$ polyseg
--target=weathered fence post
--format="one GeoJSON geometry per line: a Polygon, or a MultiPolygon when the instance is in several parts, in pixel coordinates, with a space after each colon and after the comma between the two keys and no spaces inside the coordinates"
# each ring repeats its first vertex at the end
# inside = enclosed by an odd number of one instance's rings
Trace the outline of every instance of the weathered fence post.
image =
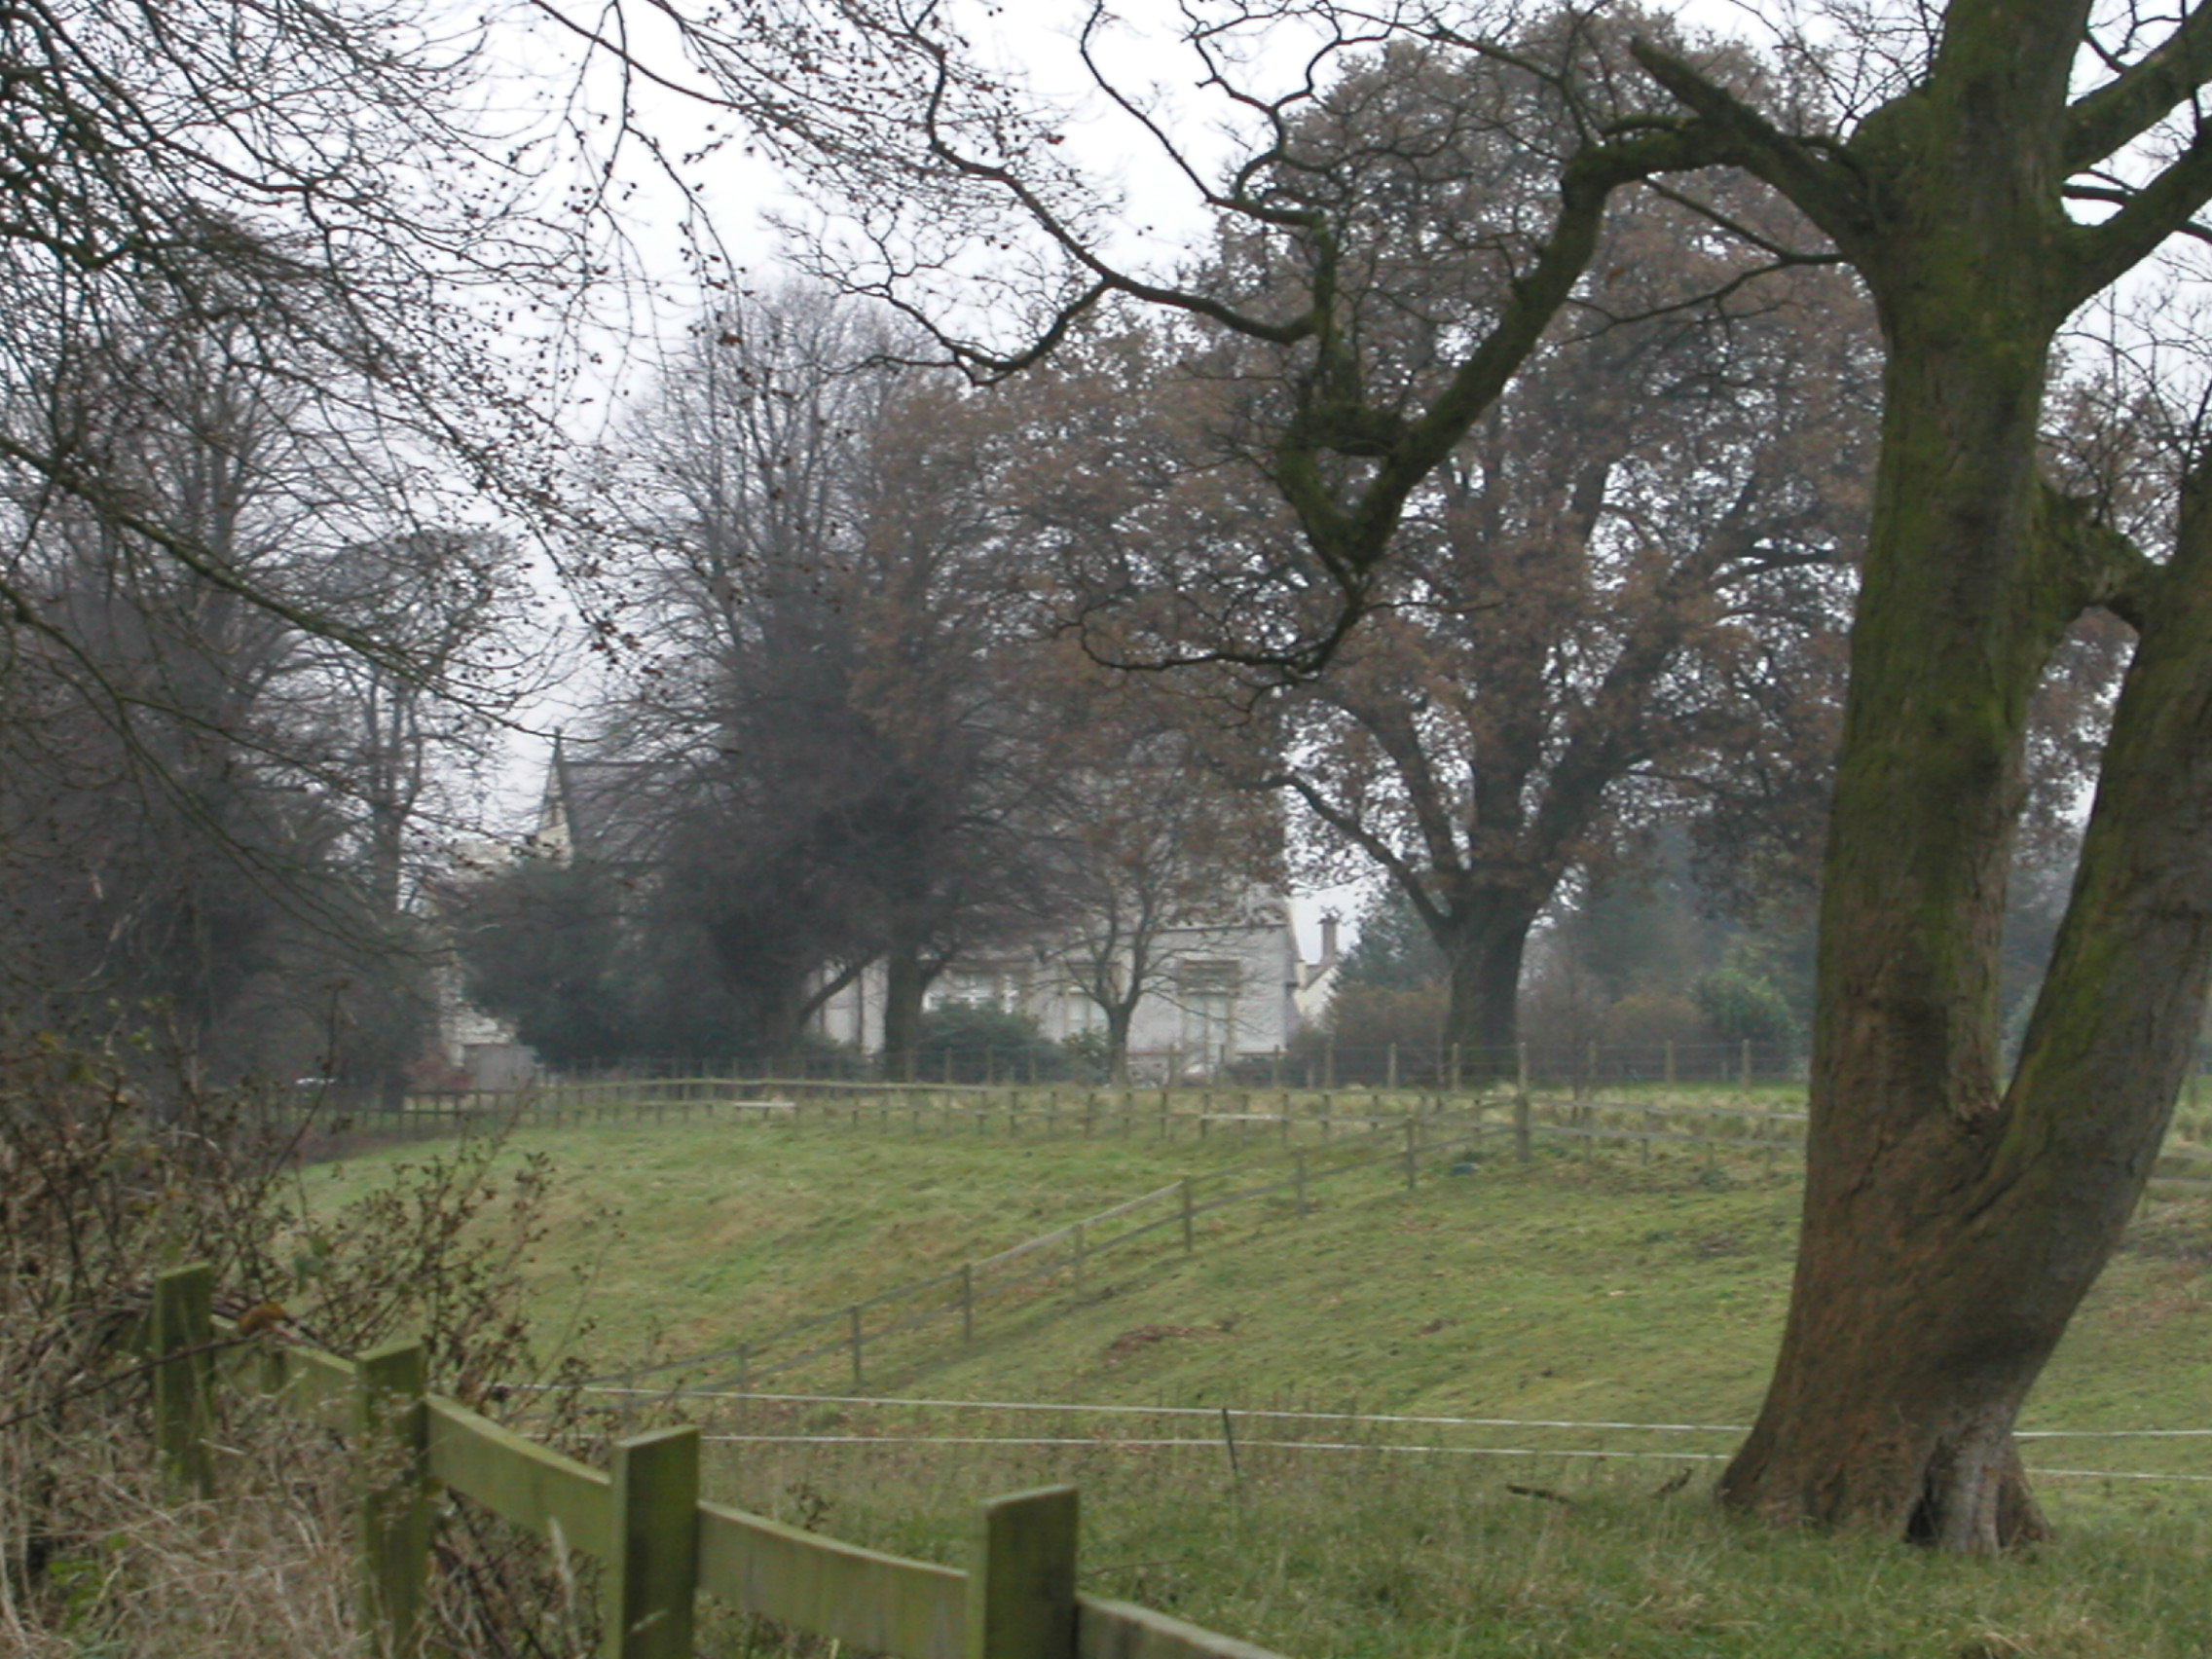
{"type": "Polygon", "coordinates": [[[386,1659],[410,1659],[420,1651],[428,1576],[430,1519],[427,1467],[426,1358],[421,1342],[386,1344],[356,1359],[353,1409],[356,1461],[356,1509],[359,1614],[365,1650],[386,1659]]]}
{"type": "Polygon", "coordinates": [[[611,1473],[612,1537],[602,1574],[603,1650],[604,1659],[692,1659],[699,1490],[699,1430],[691,1425],[650,1431],[616,1443],[611,1473]]]}
{"type": "Polygon", "coordinates": [[[1387,1088],[1394,1092],[1399,1088],[1399,1061],[1398,1045],[1394,1041],[1387,1046],[1386,1066],[1387,1088]]]}
{"type": "Polygon", "coordinates": [[[1519,1161],[1528,1162],[1531,1156],[1531,1112],[1530,1098],[1525,1090],[1516,1096],[1514,1104],[1514,1130],[1516,1157],[1519,1161]]]}
{"type": "Polygon", "coordinates": [[[211,1304],[214,1274],[211,1265],[197,1264],[158,1273],[154,1279],[148,1348],[151,1357],[172,1356],[152,1368],[153,1411],[157,1450],[166,1475],[175,1485],[204,1498],[213,1494],[213,1465],[209,1439],[213,1424],[213,1372],[211,1304]]]}
{"type": "Polygon", "coordinates": [[[1079,1500],[1074,1487],[1055,1487],[990,1499],[982,1506],[969,1573],[964,1659],[1073,1659],[1076,1647],[1076,1568],[1079,1500]]]}

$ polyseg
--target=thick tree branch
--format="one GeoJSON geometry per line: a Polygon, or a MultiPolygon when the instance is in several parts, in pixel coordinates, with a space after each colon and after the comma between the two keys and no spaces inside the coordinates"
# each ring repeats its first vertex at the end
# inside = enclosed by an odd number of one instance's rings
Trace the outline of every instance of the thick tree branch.
{"type": "Polygon", "coordinates": [[[1787,133],[1685,61],[1639,38],[1630,47],[1639,63],[1672,95],[1690,109],[1723,140],[1722,153],[1712,158],[1744,166],[1778,189],[1847,252],[1863,246],[1872,229],[1871,213],[1858,175],[1846,166],[1821,155],[1806,141],[1787,133]]]}
{"type": "Polygon", "coordinates": [[[1335,804],[1307,778],[1299,773],[1286,773],[1267,781],[1274,787],[1287,787],[1300,795],[1315,816],[1367,853],[1392,879],[1414,906],[1424,925],[1433,929],[1442,924],[1445,912],[1431,899],[1418,869],[1385,839],[1353,815],[1335,804]]]}
{"type": "Polygon", "coordinates": [[[2116,281],[2157,248],[2167,238],[2186,229],[2197,211],[2212,198],[2212,128],[2200,128],[2190,146],[2108,219],[2098,225],[2074,227],[2068,235],[2071,256],[2057,295],[2062,310],[2068,312],[2116,281]]]}
{"type": "Polygon", "coordinates": [[[2097,517],[2091,501],[2063,494],[2046,481],[2042,485],[2038,534],[2044,540],[2044,557],[2067,571],[2076,588],[2072,598],[2076,612],[2095,607],[2105,608],[2141,633],[2167,576],[2165,569],[2147,555],[2130,537],[2097,517]]]}
{"type": "Polygon", "coordinates": [[[1461,866],[1460,851],[1444,792],[1436,778],[1414,719],[1419,707],[1411,698],[1388,697],[1379,701],[1361,697],[1341,682],[1335,684],[1323,683],[1322,694],[1374,737],[1397,772],[1433,870],[1457,874],[1461,866]]]}
{"type": "Polygon", "coordinates": [[[2114,80],[2080,98],[2068,110],[2064,159],[2070,171],[2094,166],[2155,126],[2212,77],[2212,7],[2198,7],[2159,46],[2114,80]]]}
{"type": "Polygon", "coordinates": [[[1586,148],[1572,157],[1562,175],[1560,208],[1541,253],[1530,271],[1513,281],[1499,320],[1425,412],[1405,425],[1353,510],[1346,514],[1318,491],[1310,457],[1278,457],[1278,478],[1320,551],[1338,548],[1359,569],[1381,558],[1413,493],[1446,461],[1478,418],[1493,405],[1534,349],[1592,260],[1612,192],[1652,173],[1694,169],[1725,159],[1725,139],[1712,128],[1694,121],[1669,130],[1649,131],[1586,148]]]}

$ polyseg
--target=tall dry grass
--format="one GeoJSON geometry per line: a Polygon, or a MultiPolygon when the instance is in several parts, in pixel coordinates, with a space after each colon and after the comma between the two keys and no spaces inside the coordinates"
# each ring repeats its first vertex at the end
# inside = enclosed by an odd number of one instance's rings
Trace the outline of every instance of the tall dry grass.
{"type": "MultiPolygon", "coordinates": [[[[542,1233],[548,1187],[542,1164],[499,1159],[497,1142],[482,1137],[439,1146],[334,1214],[308,1220],[296,1178],[301,1124],[243,1091],[207,1090],[141,1046],[92,1051],[46,1039],[0,1050],[0,1652],[83,1659],[254,1659],[355,1652],[345,1437],[236,1389],[221,1391],[212,1499],[176,1491],[154,1458],[147,1368],[136,1352],[158,1270],[203,1261],[216,1271],[217,1309],[272,1328],[257,1341],[310,1340],[344,1353],[402,1336],[424,1340],[439,1386],[496,1414],[505,1401],[494,1379],[546,1379],[530,1346],[520,1272],[542,1233]]],[[[590,1588],[541,1548],[457,1503],[438,1518],[433,1650],[465,1659],[567,1659],[593,1649],[590,1588]]],[[[572,1413],[559,1407],[533,1429],[592,1450],[572,1413]]]]}

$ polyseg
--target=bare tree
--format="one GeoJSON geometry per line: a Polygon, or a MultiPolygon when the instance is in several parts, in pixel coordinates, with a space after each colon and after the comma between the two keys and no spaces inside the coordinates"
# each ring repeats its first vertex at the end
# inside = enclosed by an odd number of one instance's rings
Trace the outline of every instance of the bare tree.
{"type": "MultiPolygon", "coordinates": [[[[1406,894],[1452,969],[1444,1036],[1476,1068],[1512,1065],[1518,989],[1529,933],[1571,870],[1601,880],[1628,837],[1660,816],[1697,814],[1726,794],[1771,800],[1776,781],[1825,776],[1872,449],[1877,355],[1871,320],[1844,276],[1816,268],[1793,270],[1687,313],[1668,304],[1681,293],[1719,292],[1751,268],[1741,246],[1701,237],[1696,214],[1648,195],[1609,225],[1597,261],[1603,273],[1408,509],[1372,615],[1348,636],[1324,674],[1287,690],[1286,785],[1326,828],[1376,862],[1406,894]]],[[[1390,164],[1363,182],[1414,245],[1430,192],[1401,190],[1410,150],[1436,172],[1456,133],[1460,98],[1430,56],[1401,50],[1324,96],[1313,119],[1386,128],[1390,164]]],[[[1427,261],[1378,254],[1363,276],[1381,322],[1362,341],[1377,362],[1434,351],[1437,272],[1427,261]]],[[[1726,202],[1740,224],[1756,221],[1756,199],[1726,202]]]]}
{"type": "MultiPolygon", "coordinates": [[[[63,500],[223,590],[306,628],[374,649],[356,625],[241,569],[138,487],[130,433],[149,419],[186,429],[189,411],[166,406],[200,377],[177,373],[179,357],[223,361],[252,386],[265,417],[354,454],[353,483],[407,470],[410,496],[426,502],[447,478],[527,499],[541,479],[542,422],[504,376],[471,306],[539,289],[542,308],[583,272],[578,239],[591,220],[533,214],[544,132],[471,125],[471,45],[409,7],[106,0],[55,5],[34,1],[0,18],[0,50],[13,91],[0,121],[0,146],[18,181],[0,227],[9,323],[0,356],[0,459],[12,497],[32,519],[63,500]]],[[[10,591],[14,626],[44,624],[33,592],[10,591]]],[[[333,494],[314,506],[334,526],[348,507],[333,494]]]]}
{"type": "Polygon", "coordinates": [[[424,951],[403,886],[403,866],[421,867],[440,785],[480,747],[502,687],[490,639],[515,619],[494,538],[405,534],[379,548],[332,541],[324,503],[346,498],[348,526],[370,519],[389,481],[350,469],[350,447],[321,441],[291,384],[256,371],[198,327],[114,341],[49,392],[53,405],[109,396],[110,367],[151,393],[104,431],[102,476],[136,501],[139,519],[167,527],[251,586],[376,632],[393,650],[367,657],[170,556],[158,539],[70,497],[25,501],[7,580],[36,606],[36,625],[15,631],[4,719],[14,756],[10,828],[0,855],[20,889],[14,967],[19,990],[48,1020],[120,997],[166,997],[185,1035],[211,1060],[322,1068],[341,1024],[344,1070],[395,1083],[423,1034],[424,951]],[[435,689],[469,684],[465,704],[435,689]]]}
{"type": "MultiPolygon", "coordinates": [[[[1115,1082],[1127,1082],[1132,1025],[1146,999],[1177,1002],[1196,964],[1219,954],[1224,930],[1245,925],[1255,905],[1281,890],[1285,835],[1279,804],[1269,790],[1238,786],[1220,753],[1232,740],[1207,720],[1207,707],[1173,688],[1129,681],[1087,659],[1064,639],[1037,653],[1032,679],[1051,685],[1058,706],[1048,862],[1055,906],[1048,946],[1067,988],[1098,1011],[1106,1064],[1115,1082]]],[[[1236,734],[1233,758],[1247,771],[1263,768],[1243,744],[1264,740],[1264,731],[1236,734]]],[[[1194,1054],[1193,1061],[1211,1065],[1213,1054],[1194,1054]]]]}
{"type": "Polygon", "coordinates": [[[912,1053],[926,987],[955,955],[1034,912],[1041,902],[1026,817],[1044,797],[1026,705],[1003,670],[1028,613],[987,483],[995,468],[991,423],[953,380],[866,364],[888,338],[864,311],[798,288],[723,313],[703,329],[638,427],[643,606],[663,645],[620,718],[628,752],[659,756],[667,803],[660,891],[706,926],[728,982],[746,987],[757,1043],[787,1052],[810,1013],[873,960],[887,964],[886,1055],[898,1067],[912,1053]]]}
{"type": "MultiPolygon", "coordinates": [[[[545,518],[546,391],[598,211],[541,181],[572,143],[559,123],[491,115],[475,85],[481,45],[447,18],[404,4],[34,0],[0,15],[0,151],[10,181],[0,224],[0,621],[15,669],[6,739],[18,763],[11,845],[21,917],[46,916],[76,941],[33,993],[170,994],[189,1026],[328,1026],[337,986],[374,984],[413,943],[394,882],[398,823],[425,806],[424,755],[506,706],[499,663],[479,658],[489,633],[423,628],[423,608],[370,603],[376,547],[442,548],[454,562],[424,572],[416,596],[472,584],[506,558],[502,538],[445,533],[518,508],[545,518]],[[499,309],[540,317],[543,351],[498,339],[499,309]],[[380,688],[342,716],[344,681],[380,688]],[[69,871],[52,890],[32,885],[31,869],[69,871]]],[[[379,1065],[404,1058],[409,1040],[393,1028],[379,1065]]]]}

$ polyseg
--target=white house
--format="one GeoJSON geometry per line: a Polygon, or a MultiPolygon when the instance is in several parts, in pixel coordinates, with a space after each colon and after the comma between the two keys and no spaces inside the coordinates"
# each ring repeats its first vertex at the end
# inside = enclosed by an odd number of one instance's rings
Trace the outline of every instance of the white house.
{"type": "MultiPolygon", "coordinates": [[[[1332,911],[1322,917],[1320,961],[1303,961],[1287,897],[1255,888],[1196,917],[1154,930],[1147,941],[1148,981],[1132,1016],[1129,1051],[1137,1075],[1211,1073],[1243,1060],[1275,1055],[1325,1010],[1337,969],[1337,917],[1332,911]]],[[[535,830],[519,849],[479,843],[458,853],[457,864],[487,870],[519,858],[625,864],[650,859],[656,769],[640,763],[575,758],[557,738],[535,830]]],[[[1106,1030],[1107,1013],[1082,989],[1086,929],[1079,924],[955,960],[937,979],[926,998],[932,1007],[958,1000],[1029,1015],[1048,1040],[1061,1041],[1106,1030]]],[[[462,1002],[457,973],[450,977],[445,1037],[448,1053],[469,1071],[520,1077],[535,1063],[510,1033],[462,1002]]],[[[819,1035],[872,1054],[881,1051],[885,974],[879,962],[825,1001],[812,1021],[819,1035]]],[[[1233,890],[1237,878],[1225,873],[1222,886],[1233,890]]],[[[1125,977],[1127,949],[1118,959],[1125,977]]]]}
{"type": "MultiPolygon", "coordinates": [[[[1324,921],[1322,961],[1308,964],[1300,953],[1288,899],[1257,890],[1215,919],[1161,929],[1149,941],[1150,980],[1133,1013],[1129,1043],[1132,1070],[1139,1075],[1214,1072],[1239,1061],[1273,1055],[1288,1046],[1308,1019],[1311,991],[1334,977],[1335,918],[1324,921]]],[[[931,1007],[960,1001],[1030,1015],[1044,1037],[1057,1042],[1106,1030],[1107,1013],[1083,988],[1086,967],[1078,934],[1073,931],[957,960],[934,983],[926,1000],[931,1007]]],[[[884,980],[880,968],[871,968],[827,1001],[815,1017],[822,1036],[872,1053],[881,1048],[884,980]]]]}

